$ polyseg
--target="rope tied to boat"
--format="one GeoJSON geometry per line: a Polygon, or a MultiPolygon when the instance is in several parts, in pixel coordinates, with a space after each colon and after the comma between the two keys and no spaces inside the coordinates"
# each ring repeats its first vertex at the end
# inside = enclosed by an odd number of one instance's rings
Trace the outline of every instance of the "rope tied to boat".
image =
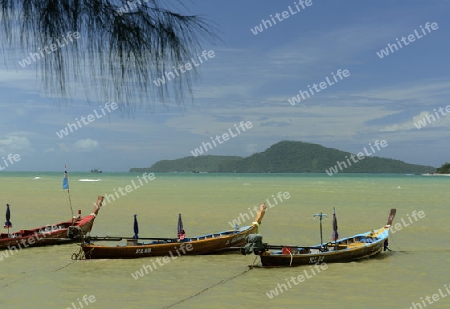
{"type": "MultiPolygon", "coordinates": [[[[85,260],[86,258],[86,256],[81,246],[80,247],[79,252],[77,253],[73,253],[71,257],[72,260],[85,260]]],[[[88,252],[90,253],[94,248],[93,248],[88,252]]]]}
{"type": "MultiPolygon", "coordinates": [[[[393,235],[389,236],[389,238],[399,250],[398,252],[400,252],[408,254],[409,252],[402,250],[395,241],[392,236],[393,235]]],[[[387,250],[395,252],[396,252],[398,251],[392,250],[386,247],[387,249],[387,250]]]]}
{"type": "Polygon", "coordinates": [[[65,268],[73,264],[74,263],[76,262],[74,261],[72,262],[71,262],[55,270],[52,271],[55,272],[65,268]]]}
{"type": "MultiPolygon", "coordinates": [[[[250,265],[249,264],[249,268],[227,279],[224,279],[216,283],[209,286],[195,294],[185,298],[168,306],[162,307],[162,309],[167,309],[175,306],[188,300],[198,296],[210,289],[214,287],[219,285],[224,284],[229,281],[247,273],[248,272],[252,269],[254,265],[250,265]]],[[[255,257],[255,259],[253,263],[255,262],[257,257],[255,257]]]]}

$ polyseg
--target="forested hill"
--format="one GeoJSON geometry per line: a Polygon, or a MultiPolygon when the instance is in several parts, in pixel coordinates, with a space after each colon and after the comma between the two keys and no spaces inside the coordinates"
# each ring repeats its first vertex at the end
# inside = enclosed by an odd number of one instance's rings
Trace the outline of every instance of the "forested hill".
{"type": "MultiPolygon", "coordinates": [[[[435,171],[435,167],[410,164],[397,160],[378,157],[372,155],[359,159],[354,153],[351,161],[351,153],[315,144],[295,141],[282,141],[273,145],[264,151],[244,158],[235,156],[215,156],[211,155],[194,157],[192,156],[179,159],[158,161],[149,168],[131,168],[130,172],[226,172],[249,173],[333,173],[405,173],[420,174],[435,171]],[[335,172],[331,172],[330,168],[334,168],[335,172]]],[[[375,154],[382,153],[382,149],[375,154]]]]}
{"type": "Polygon", "coordinates": [[[198,157],[191,156],[173,160],[162,160],[157,162],[148,168],[131,168],[129,172],[191,172],[195,171],[202,172],[222,172],[221,167],[225,162],[227,164],[244,159],[243,157],[235,156],[222,156],[206,155],[204,156],[196,156],[198,157]]]}
{"type": "Polygon", "coordinates": [[[435,173],[438,174],[450,174],[450,163],[448,162],[447,162],[442,165],[442,166],[437,169],[435,173]]]}

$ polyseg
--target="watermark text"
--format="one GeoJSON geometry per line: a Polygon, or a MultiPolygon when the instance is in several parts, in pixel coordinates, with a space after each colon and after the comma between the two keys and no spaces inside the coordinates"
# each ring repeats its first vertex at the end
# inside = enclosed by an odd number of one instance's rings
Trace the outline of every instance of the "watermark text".
{"type": "Polygon", "coordinates": [[[215,54],[213,50],[208,51],[204,50],[201,55],[201,56],[197,54],[197,61],[193,58],[188,62],[183,65],[179,65],[178,68],[172,67],[174,71],[165,71],[163,76],[152,81],[158,88],[162,85],[175,78],[180,76],[180,73],[185,73],[191,70],[195,67],[197,67],[204,62],[209,61],[207,60],[215,57],[215,54]]]}
{"type": "Polygon", "coordinates": [[[3,163],[0,163],[0,171],[4,170],[5,169],[11,165],[12,165],[16,162],[19,162],[21,159],[19,154],[14,154],[14,156],[11,152],[10,155],[9,153],[6,159],[4,158],[6,157],[2,157],[3,163]]]}
{"type": "MultiPolygon", "coordinates": [[[[253,209],[248,208],[248,212],[246,213],[240,213],[238,217],[229,222],[228,222],[232,228],[236,228],[235,227],[240,225],[246,221],[248,221],[255,217],[261,207],[255,205],[253,209]]],[[[270,198],[266,198],[266,204],[271,208],[286,200],[290,198],[290,193],[286,191],[287,192],[280,192],[282,191],[278,192],[277,196],[272,195],[272,200],[273,204],[271,203],[270,198]]]]}
{"type": "Polygon", "coordinates": [[[431,296],[427,295],[424,297],[420,297],[420,302],[414,303],[416,302],[412,302],[412,306],[409,307],[409,309],[423,309],[427,307],[427,305],[430,305],[450,295],[450,287],[445,284],[444,283],[445,290],[444,292],[442,288],[437,289],[439,293],[436,293],[431,296]]]}
{"type": "Polygon", "coordinates": [[[432,122],[436,122],[440,117],[439,113],[443,116],[446,116],[449,112],[450,114],[450,105],[447,105],[445,108],[445,112],[443,107],[438,108],[438,111],[435,110],[437,109],[433,109],[435,115],[427,113],[425,117],[421,119],[414,123],[417,129],[421,129],[423,127],[427,126],[427,121],[428,119],[428,124],[431,124],[432,122]]]}
{"type": "MultiPolygon", "coordinates": [[[[193,251],[193,245],[189,243],[187,244],[181,243],[178,247],[174,247],[177,255],[175,255],[169,250],[169,255],[163,256],[165,257],[160,257],[156,258],[156,263],[151,258],[150,264],[142,265],[141,269],[131,274],[132,277],[137,280],[150,272],[152,272],[157,269],[159,264],[159,267],[163,266],[173,260],[174,260],[183,254],[187,254],[187,252],[193,251]],[[178,251],[181,250],[182,252],[178,251]]],[[[151,248],[146,249],[136,249],[139,250],[146,250],[151,250],[151,248]]],[[[146,253],[150,252],[152,251],[148,251],[146,253]]]]}
{"type": "Polygon", "coordinates": [[[295,286],[305,281],[306,280],[311,278],[320,273],[328,268],[328,266],[325,262],[320,264],[317,264],[309,266],[310,268],[309,272],[305,269],[302,274],[298,275],[297,277],[291,276],[291,278],[285,278],[286,283],[280,283],[273,289],[266,293],[269,299],[271,299],[286,291],[293,288],[292,282],[295,286]]]}
{"type": "Polygon", "coordinates": [[[228,128],[228,133],[224,133],[221,135],[216,135],[215,138],[211,137],[210,137],[212,144],[210,142],[203,142],[201,146],[199,148],[195,148],[191,153],[194,157],[196,157],[203,154],[203,152],[207,152],[208,150],[212,150],[213,148],[212,143],[215,147],[217,147],[216,140],[218,144],[222,144],[230,139],[230,137],[233,138],[246,131],[247,130],[252,128],[253,126],[252,122],[248,121],[244,122],[245,121],[241,121],[239,125],[234,124],[235,129],[234,131],[238,134],[234,134],[232,128],[228,128]]]}
{"type": "Polygon", "coordinates": [[[308,7],[312,5],[312,0],[308,0],[304,1],[300,0],[294,3],[295,10],[289,5],[287,10],[283,11],[281,14],[277,12],[273,16],[271,13],[269,20],[262,19],[260,24],[250,29],[251,32],[255,35],[261,33],[265,30],[276,25],[278,20],[280,22],[287,19],[292,16],[304,10],[308,7]]]}
{"type": "MultiPolygon", "coordinates": [[[[139,176],[137,176],[137,179],[140,185],[136,184],[134,180],[131,180],[131,184],[126,186],[124,187],[126,188],[120,187],[116,190],[116,188],[113,189],[114,193],[110,194],[105,193],[104,197],[105,199],[102,204],[104,206],[116,200],[116,198],[118,199],[123,196],[124,196],[128,193],[130,193],[153,180],[157,177],[152,173],[143,173],[142,178],[139,176]]],[[[93,204],[96,205],[96,203],[93,204]]]]}
{"type": "Polygon", "coordinates": [[[70,32],[67,32],[66,36],[62,35],[62,37],[57,39],[53,39],[54,43],[49,46],[45,45],[42,49],[38,47],[38,51],[39,52],[35,53],[30,52],[30,56],[29,56],[21,61],[18,62],[21,67],[24,68],[32,63],[31,60],[35,62],[40,59],[45,57],[45,55],[46,54],[49,54],[69,44],[69,39],[71,44],[72,43],[74,42],[73,39],[79,40],[80,36],[79,32],[75,31],[74,33],[70,32]],[[61,43],[61,42],[65,42],[66,44],[61,43]]]}
{"type": "Polygon", "coordinates": [[[324,80],[318,84],[315,83],[311,86],[307,85],[309,92],[305,90],[306,91],[299,90],[299,94],[287,100],[293,106],[307,99],[315,94],[321,92],[319,91],[324,90],[328,87],[343,80],[343,78],[350,76],[350,73],[348,69],[343,70],[339,69],[336,73],[332,72],[332,76],[331,79],[335,81],[333,83],[328,76],[324,80]]]}
{"type": "MultiPolygon", "coordinates": [[[[33,236],[24,238],[21,239],[16,245],[8,246],[6,250],[0,251],[0,261],[9,257],[13,255],[23,248],[28,248],[28,247],[45,238],[45,236],[46,232],[43,232],[40,237],[38,233],[33,234],[33,236]]],[[[7,235],[12,238],[16,237],[20,237],[20,235],[10,234],[12,235],[7,235]]]]}
{"type": "Polygon", "coordinates": [[[67,123],[67,126],[63,129],[62,129],[58,132],[56,132],[56,135],[61,139],[64,137],[69,135],[69,131],[71,133],[78,130],[78,129],[82,128],[82,124],[87,125],[102,117],[106,114],[105,109],[110,113],[118,108],[118,107],[117,103],[113,102],[112,103],[106,102],[104,106],[105,107],[99,106],[101,110],[101,114],[98,113],[97,110],[93,110],[93,114],[89,114],[87,117],[81,116],[79,121],[79,118],[75,118],[76,122],[74,123],[67,123]]]}
{"type": "Polygon", "coordinates": [[[396,43],[392,44],[388,43],[386,48],[382,49],[378,52],[376,52],[377,56],[381,59],[397,51],[405,46],[406,46],[413,42],[417,39],[417,40],[429,34],[433,30],[437,30],[439,27],[436,22],[431,23],[427,22],[423,28],[421,24],[420,27],[422,35],[415,29],[413,34],[411,34],[406,37],[402,36],[400,40],[396,37],[396,43]]]}
{"type": "Polygon", "coordinates": [[[344,161],[337,161],[337,164],[333,167],[331,167],[327,170],[325,170],[328,175],[331,176],[338,173],[338,172],[351,166],[352,162],[356,163],[364,159],[366,155],[367,156],[370,156],[376,152],[377,151],[373,148],[376,147],[379,152],[381,150],[380,145],[383,149],[384,148],[388,146],[388,144],[386,140],[375,140],[373,147],[371,143],[369,143],[370,148],[372,152],[368,151],[365,146],[363,149],[365,153],[361,152],[360,151],[357,155],[351,154],[349,159],[347,155],[345,156],[346,160],[344,161]]]}
{"type": "Polygon", "coordinates": [[[414,210],[411,214],[411,217],[408,213],[407,216],[409,223],[405,222],[404,218],[400,219],[401,223],[399,222],[391,226],[390,231],[392,233],[394,233],[401,230],[405,227],[409,226],[416,222],[420,219],[423,219],[425,216],[425,212],[423,211],[418,211],[414,210]],[[411,219],[414,218],[414,221],[411,219]]]}
{"type": "Polygon", "coordinates": [[[78,298],[77,297],[78,304],[74,304],[76,303],[74,302],[71,303],[71,307],[67,307],[66,309],[82,309],[89,305],[90,304],[95,302],[96,300],[95,296],[91,295],[84,295],[82,299],[82,301],[78,298]],[[80,307],[76,306],[79,305],[80,307]],[[84,306],[83,304],[84,301],[84,306]]]}

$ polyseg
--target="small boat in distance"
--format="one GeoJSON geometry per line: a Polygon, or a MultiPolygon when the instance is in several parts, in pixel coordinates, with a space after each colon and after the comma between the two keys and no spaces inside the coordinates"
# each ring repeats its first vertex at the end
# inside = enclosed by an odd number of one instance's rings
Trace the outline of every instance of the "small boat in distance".
{"type": "Polygon", "coordinates": [[[178,238],[139,238],[136,217],[135,218],[134,228],[135,234],[132,238],[128,237],[86,237],[81,245],[81,253],[72,255],[77,258],[94,259],[127,259],[158,256],[171,256],[184,254],[194,255],[220,253],[220,252],[238,250],[245,244],[245,240],[248,235],[258,232],[258,228],[265,213],[266,205],[262,202],[254,221],[251,225],[225,231],[193,237],[186,237],[180,215],[178,223],[178,238]],[[124,238],[128,240],[126,244],[113,246],[95,245],[90,241],[109,241],[107,240],[119,241],[124,238]],[[140,242],[140,240],[149,240],[149,242],[140,242]]]}
{"type": "MultiPolygon", "coordinates": [[[[281,266],[295,266],[313,264],[340,262],[349,262],[378,255],[382,250],[386,251],[388,243],[389,230],[396,213],[396,209],[391,209],[387,224],[379,229],[341,239],[335,239],[335,241],[308,247],[303,246],[271,245],[262,242],[262,235],[250,235],[247,239],[247,244],[241,250],[242,255],[253,253],[260,256],[262,266],[270,267],[281,266]]],[[[334,231],[337,236],[337,222],[334,215],[333,222],[334,231]]]]}
{"type": "Polygon", "coordinates": [[[93,170],[92,168],[90,172],[93,173],[102,173],[102,170],[95,168],[93,170]]]}
{"type": "Polygon", "coordinates": [[[85,235],[91,231],[95,219],[103,202],[103,196],[99,196],[93,211],[90,215],[81,217],[81,210],[78,211],[78,216],[70,220],[50,225],[42,226],[37,228],[17,231],[10,233],[9,230],[12,226],[10,221],[9,203],[7,206],[5,228],[8,228],[8,233],[0,233],[0,249],[17,250],[28,247],[52,245],[77,242],[85,235]]]}

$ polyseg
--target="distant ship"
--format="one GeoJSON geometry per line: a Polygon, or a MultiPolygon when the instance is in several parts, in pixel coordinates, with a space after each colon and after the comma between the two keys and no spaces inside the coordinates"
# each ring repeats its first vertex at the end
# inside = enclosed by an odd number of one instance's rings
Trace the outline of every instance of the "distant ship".
{"type": "Polygon", "coordinates": [[[93,169],[92,168],[90,172],[93,173],[102,173],[102,170],[100,170],[96,168],[93,169]]]}

